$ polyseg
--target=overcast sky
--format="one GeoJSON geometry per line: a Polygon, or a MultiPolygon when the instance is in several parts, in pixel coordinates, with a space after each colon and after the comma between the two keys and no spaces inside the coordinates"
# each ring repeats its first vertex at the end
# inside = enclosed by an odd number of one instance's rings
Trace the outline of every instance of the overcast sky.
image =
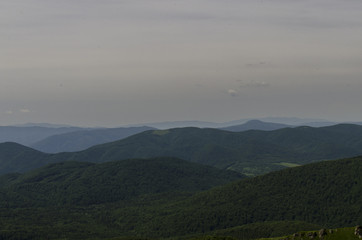
{"type": "Polygon", "coordinates": [[[0,126],[30,122],[44,122],[91,126],[117,126],[134,123],[182,120],[198,120],[220,122],[243,118],[274,117],[301,117],[345,121],[362,121],[362,0],[0,0],[0,126]]]}

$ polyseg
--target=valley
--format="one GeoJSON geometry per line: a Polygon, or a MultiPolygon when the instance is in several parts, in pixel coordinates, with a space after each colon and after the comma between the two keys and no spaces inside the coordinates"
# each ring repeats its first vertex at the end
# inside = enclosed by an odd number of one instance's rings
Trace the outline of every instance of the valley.
{"type": "Polygon", "coordinates": [[[357,156],[362,154],[362,126],[350,124],[340,124],[326,127],[288,127],[269,131],[253,130],[234,132],[216,129],[188,127],[163,130],[148,129],[117,141],[94,146],[82,151],[52,154],[44,153],[22,145],[8,142],[0,144],[0,220],[2,224],[0,239],[200,239],[234,239],[247,240],[270,237],[274,239],[302,231],[313,231],[324,228],[354,227],[362,222],[362,158],[357,156]]]}

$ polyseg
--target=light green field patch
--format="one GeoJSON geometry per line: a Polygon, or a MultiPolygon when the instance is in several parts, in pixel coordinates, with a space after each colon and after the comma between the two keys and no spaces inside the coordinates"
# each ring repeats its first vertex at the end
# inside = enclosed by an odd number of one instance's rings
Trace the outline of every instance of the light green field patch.
{"type": "Polygon", "coordinates": [[[260,238],[256,240],[272,240],[289,239],[302,240],[306,240],[313,239],[307,235],[309,234],[307,233],[316,233],[317,236],[312,238],[317,240],[321,239],[326,240],[355,240],[360,239],[359,237],[354,234],[354,228],[342,228],[338,229],[327,229],[327,234],[321,238],[317,235],[319,235],[319,230],[314,231],[300,232],[297,237],[296,235],[295,237],[291,235],[282,237],[272,238],[260,238]]]}
{"type": "Polygon", "coordinates": [[[284,162],[280,162],[282,163],[275,163],[275,165],[278,165],[286,167],[295,167],[302,166],[300,164],[292,163],[284,162]]]}
{"type": "Polygon", "coordinates": [[[161,136],[164,135],[165,135],[169,133],[169,130],[156,130],[152,132],[152,134],[161,136]]]}

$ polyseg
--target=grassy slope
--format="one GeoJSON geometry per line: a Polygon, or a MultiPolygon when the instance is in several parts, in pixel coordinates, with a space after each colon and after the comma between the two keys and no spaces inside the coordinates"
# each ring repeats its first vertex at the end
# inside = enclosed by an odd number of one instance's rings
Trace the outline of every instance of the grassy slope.
{"type": "MultiPolygon", "coordinates": [[[[307,235],[315,233],[317,236],[312,239],[335,240],[352,240],[361,239],[356,235],[354,233],[355,227],[346,227],[348,228],[327,229],[326,229],[328,234],[322,237],[319,236],[319,231],[321,230],[297,232],[298,236],[294,237],[295,240],[307,240],[311,239],[311,237],[307,235]]],[[[272,240],[289,239],[293,239],[293,235],[287,235],[282,237],[266,238],[261,238],[257,240],[272,240]]]]}
{"type": "Polygon", "coordinates": [[[287,233],[294,233],[300,231],[301,229],[305,230],[309,230],[320,229],[321,226],[304,222],[298,221],[272,221],[268,222],[261,222],[249,224],[221,230],[217,230],[207,235],[209,236],[218,237],[228,236],[226,237],[232,237],[238,239],[251,239],[259,237],[270,237],[281,236],[287,233]]]}

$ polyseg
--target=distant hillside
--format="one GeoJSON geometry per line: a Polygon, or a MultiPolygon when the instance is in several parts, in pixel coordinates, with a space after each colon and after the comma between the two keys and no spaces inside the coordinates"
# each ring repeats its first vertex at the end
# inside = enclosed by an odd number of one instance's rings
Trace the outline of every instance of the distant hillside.
{"type": "Polygon", "coordinates": [[[63,127],[59,128],[47,127],[42,127],[34,126],[26,127],[4,126],[0,126],[0,143],[5,142],[15,142],[24,145],[28,146],[43,139],[52,135],[66,133],[80,130],[83,128],[71,127],[63,127]]]}
{"type": "Polygon", "coordinates": [[[47,159],[48,155],[38,151],[22,145],[16,143],[8,142],[6,143],[0,143],[0,174],[8,173],[13,172],[23,172],[43,166],[47,163],[47,159]]]}
{"type": "Polygon", "coordinates": [[[221,128],[221,130],[236,132],[238,132],[250,130],[257,130],[270,131],[284,128],[289,127],[294,127],[294,126],[283,124],[277,123],[265,122],[258,120],[251,120],[245,123],[240,125],[238,125],[221,128]]]}
{"type": "Polygon", "coordinates": [[[156,158],[152,159],[134,159],[97,164],[92,163],[66,162],[54,164],[23,174],[11,174],[0,177],[0,190],[11,193],[8,199],[7,203],[1,203],[2,206],[24,207],[65,205],[78,206],[87,206],[92,204],[109,203],[124,200],[128,200],[142,195],[157,194],[168,192],[193,192],[205,190],[218,185],[222,185],[243,178],[243,176],[232,171],[221,170],[211,167],[188,162],[183,160],[172,158],[156,158]]]}
{"type": "Polygon", "coordinates": [[[342,124],[329,127],[317,128],[308,127],[286,128],[273,131],[258,131],[254,130],[243,132],[231,132],[214,129],[184,128],[165,130],[151,130],[134,135],[122,140],[95,146],[83,151],[72,153],[46,154],[36,158],[27,157],[26,168],[20,164],[25,160],[18,155],[21,153],[20,148],[12,153],[10,157],[2,158],[1,151],[10,152],[7,147],[0,144],[0,173],[6,173],[10,171],[26,171],[50,163],[65,161],[103,162],[134,158],[149,158],[163,156],[175,157],[224,169],[231,169],[249,175],[257,175],[290,166],[295,166],[323,160],[357,156],[362,154],[362,126],[356,125],[342,124]],[[32,168],[32,161],[35,162],[32,168]]]}
{"type": "Polygon", "coordinates": [[[72,152],[84,150],[92,146],[105,143],[123,139],[132,135],[145,131],[150,130],[155,130],[151,127],[142,126],[144,127],[117,128],[110,128],[98,129],[84,130],[78,131],[55,135],[53,135],[34,144],[30,146],[37,150],[48,153],[68,152],[72,152]]]}

